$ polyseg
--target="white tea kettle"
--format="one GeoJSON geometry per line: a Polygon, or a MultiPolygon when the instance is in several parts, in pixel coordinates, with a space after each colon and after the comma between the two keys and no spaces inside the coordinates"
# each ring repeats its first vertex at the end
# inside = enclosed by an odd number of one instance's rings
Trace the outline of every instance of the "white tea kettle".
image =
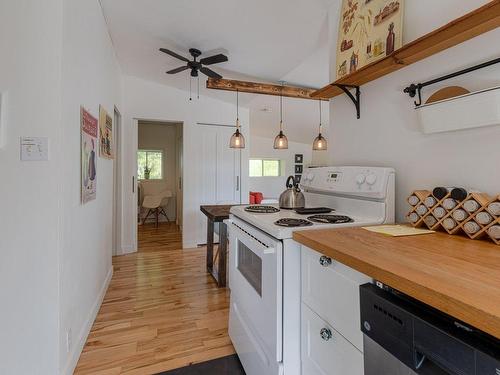
{"type": "Polygon", "coordinates": [[[279,204],[280,208],[285,209],[290,209],[305,208],[305,199],[304,195],[301,191],[298,184],[295,180],[294,176],[289,176],[286,182],[287,189],[281,194],[279,200],[279,204]]]}

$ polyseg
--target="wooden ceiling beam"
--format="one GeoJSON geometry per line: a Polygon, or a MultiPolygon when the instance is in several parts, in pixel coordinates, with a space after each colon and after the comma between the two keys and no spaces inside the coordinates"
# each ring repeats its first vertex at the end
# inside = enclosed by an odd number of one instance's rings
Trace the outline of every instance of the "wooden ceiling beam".
{"type": "Polygon", "coordinates": [[[313,97],[310,95],[317,90],[314,89],[284,85],[284,86],[273,84],[252,82],[226,79],[218,79],[208,78],[206,86],[209,89],[232,91],[236,91],[256,94],[280,96],[313,100],[322,100],[329,101],[325,98],[313,97]]]}

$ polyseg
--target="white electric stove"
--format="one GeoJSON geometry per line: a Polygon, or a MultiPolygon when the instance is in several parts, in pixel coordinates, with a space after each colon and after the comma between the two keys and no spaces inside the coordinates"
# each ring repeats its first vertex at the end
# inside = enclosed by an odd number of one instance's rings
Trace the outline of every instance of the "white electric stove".
{"type": "Polygon", "coordinates": [[[374,225],[394,222],[395,178],[394,170],[390,168],[362,167],[323,167],[306,169],[301,184],[305,197],[307,207],[324,207],[333,209],[330,213],[300,215],[293,210],[280,209],[277,205],[255,206],[236,206],[232,208],[230,218],[226,223],[229,229],[229,284],[231,295],[229,334],[242,363],[247,375],[297,375],[301,374],[300,351],[300,245],[291,238],[295,230],[333,229],[341,227],[374,225]]]}

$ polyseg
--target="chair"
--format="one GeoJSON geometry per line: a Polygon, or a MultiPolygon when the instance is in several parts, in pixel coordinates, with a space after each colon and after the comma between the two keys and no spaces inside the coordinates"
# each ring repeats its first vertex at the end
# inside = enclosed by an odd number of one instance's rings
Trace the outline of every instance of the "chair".
{"type": "Polygon", "coordinates": [[[143,225],[144,225],[149,216],[153,213],[156,218],[156,228],[158,228],[159,220],[159,215],[164,215],[168,222],[171,223],[164,208],[167,206],[172,196],[172,191],[165,190],[156,195],[146,195],[142,203],[142,207],[148,209],[148,213],[143,220],[143,225]]]}

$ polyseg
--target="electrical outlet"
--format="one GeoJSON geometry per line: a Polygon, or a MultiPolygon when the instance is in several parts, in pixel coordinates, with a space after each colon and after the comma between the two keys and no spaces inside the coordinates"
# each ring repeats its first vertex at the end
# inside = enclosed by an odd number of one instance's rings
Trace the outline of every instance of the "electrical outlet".
{"type": "Polygon", "coordinates": [[[67,352],[69,353],[71,351],[72,345],[72,332],[71,327],[68,331],[67,329],[66,336],[67,352]]]}

